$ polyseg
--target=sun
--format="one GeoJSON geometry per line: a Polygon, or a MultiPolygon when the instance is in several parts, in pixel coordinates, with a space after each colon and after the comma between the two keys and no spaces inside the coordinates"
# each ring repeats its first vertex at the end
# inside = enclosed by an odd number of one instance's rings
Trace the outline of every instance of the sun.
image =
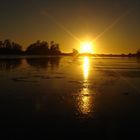
{"type": "Polygon", "coordinates": [[[87,41],[83,42],[81,42],[80,47],[80,53],[93,53],[93,42],[87,41]]]}

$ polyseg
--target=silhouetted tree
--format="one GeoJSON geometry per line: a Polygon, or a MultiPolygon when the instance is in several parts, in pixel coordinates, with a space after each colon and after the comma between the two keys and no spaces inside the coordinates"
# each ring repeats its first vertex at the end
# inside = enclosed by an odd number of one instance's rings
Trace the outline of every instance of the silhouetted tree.
{"type": "Polygon", "coordinates": [[[12,47],[11,41],[7,39],[5,40],[3,46],[4,44],[4,48],[11,49],[12,47]]]}
{"type": "Polygon", "coordinates": [[[79,53],[78,50],[74,49],[72,51],[72,55],[77,55],[79,53]]]}
{"type": "Polygon", "coordinates": [[[59,44],[55,43],[53,42],[55,41],[51,41],[50,46],[50,54],[55,55],[61,54],[60,47],[59,49],[59,44]]]}
{"type": "Polygon", "coordinates": [[[136,54],[139,58],[140,56],[140,49],[138,49],[136,54]]]}
{"type": "Polygon", "coordinates": [[[60,47],[59,49],[59,44],[54,42],[55,41],[51,41],[51,42],[49,45],[48,42],[44,41],[39,41],[41,40],[36,41],[36,42],[29,45],[24,53],[23,53],[22,48],[22,46],[17,43],[13,42],[8,39],[7,39],[3,41],[0,41],[0,54],[26,54],[29,55],[27,54],[32,55],[57,55],[61,54],[60,47]]]}
{"type": "Polygon", "coordinates": [[[22,46],[17,43],[13,42],[9,41],[11,40],[6,39],[6,40],[3,41],[5,42],[0,41],[0,54],[22,54],[22,46]]]}
{"type": "Polygon", "coordinates": [[[38,41],[28,46],[25,52],[28,54],[39,55],[44,55],[49,54],[49,46],[47,42],[46,41],[42,41],[42,42],[38,40],[38,41]]]}
{"type": "Polygon", "coordinates": [[[132,53],[129,53],[128,56],[131,57],[132,55],[132,53]]]}

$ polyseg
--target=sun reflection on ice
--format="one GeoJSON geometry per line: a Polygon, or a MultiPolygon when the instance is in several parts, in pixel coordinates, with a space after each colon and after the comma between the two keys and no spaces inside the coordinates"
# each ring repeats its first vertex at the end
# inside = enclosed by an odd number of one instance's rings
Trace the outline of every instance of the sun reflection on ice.
{"type": "Polygon", "coordinates": [[[78,101],[78,109],[81,115],[82,114],[88,116],[90,116],[93,111],[94,101],[93,103],[94,99],[93,94],[92,94],[90,89],[89,88],[89,79],[88,81],[89,76],[90,62],[90,58],[86,57],[84,57],[83,60],[83,82],[82,89],[81,89],[77,99],[78,101]]]}
{"type": "Polygon", "coordinates": [[[87,115],[88,115],[92,112],[93,104],[93,98],[90,94],[89,96],[89,92],[87,88],[84,88],[81,92],[79,96],[79,110],[82,114],[87,115]]]}
{"type": "Polygon", "coordinates": [[[89,58],[88,57],[84,57],[83,62],[83,70],[84,76],[84,80],[85,82],[88,78],[89,74],[89,58]]]}

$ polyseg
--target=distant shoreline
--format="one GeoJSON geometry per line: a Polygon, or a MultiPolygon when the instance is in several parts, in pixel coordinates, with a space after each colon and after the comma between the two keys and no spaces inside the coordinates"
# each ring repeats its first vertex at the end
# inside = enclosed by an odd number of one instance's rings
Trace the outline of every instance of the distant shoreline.
{"type": "Polygon", "coordinates": [[[43,58],[54,57],[69,56],[79,57],[82,56],[97,57],[129,57],[129,58],[133,57],[140,58],[140,56],[139,56],[136,54],[130,54],[132,55],[128,54],[129,55],[123,54],[78,54],[74,55],[71,53],[61,53],[63,54],[55,55],[39,55],[35,54],[37,55],[33,54],[35,55],[31,54],[30,55],[28,54],[14,54],[16,55],[10,54],[2,54],[0,55],[0,59],[7,58],[38,58],[36,57],[43,58]]]}

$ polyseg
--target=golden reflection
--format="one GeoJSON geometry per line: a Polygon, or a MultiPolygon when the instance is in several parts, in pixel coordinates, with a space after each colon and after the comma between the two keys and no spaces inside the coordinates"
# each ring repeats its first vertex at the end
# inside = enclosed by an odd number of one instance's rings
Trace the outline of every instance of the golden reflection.
{"type": "Polygon", "coordinates": [[[89,82],[88,78],[89,76],[90,62],[89,57],[84,57],[83,60],[83,78],[84,76],[82,88],[79,95],[78,96],[77,101],[78,99],[77,103],[78,101],[78,108],[79,112],[83,114],[83,115],[90,116],[93,110],[93,94],[91,94],[91,92],[89,88],[89,82]]]}
{"type": "Polygon", "coordinates": [[[88,57],[84,57],[83,62],[83,68],[84,76],[84,80],[87,80],[88,79],[89,71],[89,58],[88,57]]]}
{"type": "Polygon", "coordinates": [[[89,92],[87,88],[83,88],[83,89],[80,94],[78,98],[78,102],[79,110],[83,115],[87,115],[91,114],[91,113],[93,109],[92,110],[93,106],[93,98],[89,93],[89,92]]]}

